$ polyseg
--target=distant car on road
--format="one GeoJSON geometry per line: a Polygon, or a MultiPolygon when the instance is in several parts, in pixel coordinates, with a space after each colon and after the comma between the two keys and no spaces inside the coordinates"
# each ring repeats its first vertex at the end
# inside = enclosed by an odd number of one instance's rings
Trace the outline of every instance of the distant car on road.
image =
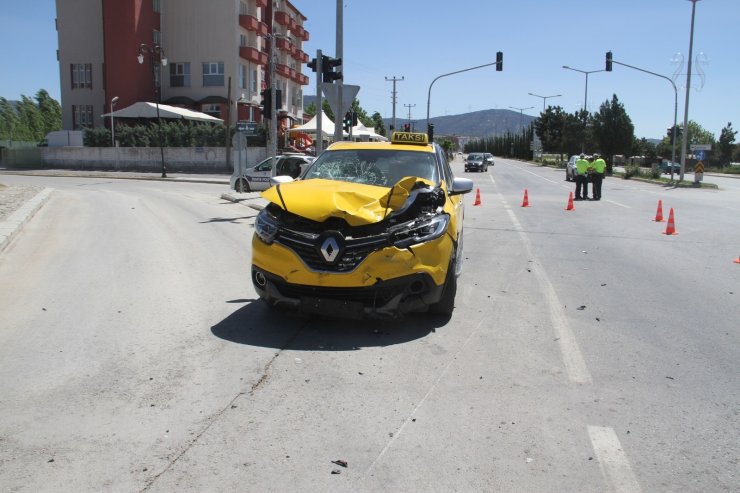
{"type": "Polygon", "coordinates": [[[577,173],[575,162],[579,159],[580,155],[572,155],[566,165],[566,181],[575,181],[575,177],[577,173]]]}
{"type": "Polygon", "coordinates": [[[474,171],[483,172],[487,171],[488,164],[483,153],[472,153],[468,155],[465,165],[465,172],[474,171]]]}
{"type": "Polygon", "coordinates": [[[677,163],[666,160],[663,160],[659,165],[660,172],[670,174],[671,172],[671,168],[673,168],[673,174],[680,173],[680,163],[677,163]]]}
{"type": "MultiPolygon", "coordinates": [[[[270,181],[272,174],[272,158],[269,157],[256,165],[246,169],[243,177],[232,176],[230,182],[232,189],[245,192],[258,191],[266,190],[271,186],[270,181]]],[[[314,157],[300,154],[283,154],[276,157],[277,164],[276,169],[275,176],[290,176],[295,179],[300,178],[307,168],[315,159],[314,157]]]]}
{"type": "Polygon", "coordinates": [[[484,153],[484,158],[487,166],[494,166],[495,164],[493,155],[490,153],[484,153]]]}

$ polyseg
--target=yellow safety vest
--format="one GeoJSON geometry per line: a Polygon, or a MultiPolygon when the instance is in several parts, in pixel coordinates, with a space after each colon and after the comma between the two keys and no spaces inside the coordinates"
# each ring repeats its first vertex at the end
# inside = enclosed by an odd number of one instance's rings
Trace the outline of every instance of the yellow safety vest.
{"type": "Polygon", "coordinates": [[[589,162],[587,160],[583,159],[578,159],[575,164],[576,164],[576,169],[578,174],[581,175],[586,175],[589,166],[589,162]]]}
{"type": "Polygon", "coordinates": [[[596,173],[598,173],[602,174],[605,172],[606,164],[604,160],[600,158],[594,161],[593,166],[596,173]]]}

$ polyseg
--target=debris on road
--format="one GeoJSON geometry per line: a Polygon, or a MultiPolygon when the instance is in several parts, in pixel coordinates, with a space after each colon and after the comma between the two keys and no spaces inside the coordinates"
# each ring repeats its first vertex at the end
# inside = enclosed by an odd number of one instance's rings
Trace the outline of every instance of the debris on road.
{"type": "Polygon", "coordinates": [[[338,460],[333,461],[331,462],[342,467],[347,468],[348,466],[348,462],[340,459],[338,460]]]}

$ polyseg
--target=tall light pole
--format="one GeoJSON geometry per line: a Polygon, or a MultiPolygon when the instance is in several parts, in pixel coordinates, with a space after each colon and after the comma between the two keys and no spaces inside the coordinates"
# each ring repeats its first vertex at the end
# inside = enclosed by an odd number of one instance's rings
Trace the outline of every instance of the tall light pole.
{"type": "Polygon", "coordinates": [[[144,54],[148,54],[150,59],[151,67],[156,99],[155,101],[159,132],[159,142],[161,158],[161,178],[167,178],[163,147],[163,138],[162,127],[159,109],[159,105],[161,98],[161,79],[164,75],[161,73],[160,66],[164,68],[167,64],[167,60],[163,48],[159,45],[155,45],[151,47],[144,43],[139,46],[139,53],[137,57],[139,64],[144,64],[144,54]]]}
{"type": "Polygon", "coordinates": [[[546,110],[546,100],[550,98],[560,97],[562,96],[561,94],[548,96],[543,96],[539,95],[529,92],[528,94],[532,96],[538,97],[543,99],[543,114],[546,110]]]}
{"type": "Polygon", "coordinates": [[[582,142],[582,147],[581,152],[584,153],[585,151],[586,126],[587,122],[587,104],[588,82],[588,78],[589,74],[594,73],[607,71],[604,69],[598,70],[586,71],[563,65],[562,68],[578,72],[585,74],[585,90],[583,110],[584,112],[584,132],[582,142]]]}
{"type": "Polygon", "coordinates": [[[688,0],[692,2],[692,9],[690,33],[690,41],[688,57],[686,90],[685,99],[685,106],[683,130],[682,147],[680,173],[679,179],[683,180],[685,170],[686,156],[688,137],[688,123],[689,101],[692,65],[693,47],[693,39],[696,2],[700,0],[688,0]]]}
{"type": "Polygon", "coordinates": [[[523,121],[522,123],[523,115],[523,111],[526,110],[535,108],[533,107],[529,107],[523,108],[513,107],[509,106],[510,109],[518,110],[520,113],[520,128],[524,127],[523,126],[523,121]]]}
{"type": "Polygon", "coordinates": [[[112,147],[115,147],[115,137],[114,122],[114,118],[113,113],[115,104],[118,102],[119,98],[120,97],[116,96],[111,99],[110,104],[110,119],[111,131],[112,143],[112,147]]]}

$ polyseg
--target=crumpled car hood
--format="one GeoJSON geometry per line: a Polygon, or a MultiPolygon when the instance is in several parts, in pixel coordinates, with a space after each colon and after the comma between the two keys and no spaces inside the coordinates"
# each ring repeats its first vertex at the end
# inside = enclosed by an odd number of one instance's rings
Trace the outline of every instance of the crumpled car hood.
{"type": "Polygon", "coordinates": [[[350,226],[358,226],[380,222],[392,212],[403,207],[417,181],[422,181],[432,187],[432,182],[415,177],[404,177],[391,188],[355,183],[321,179],[301,180],[274,186],[261,193],[263,197],[291,213],[319,222],[323,222],[331,217],[343,218],[350,226]]]}

